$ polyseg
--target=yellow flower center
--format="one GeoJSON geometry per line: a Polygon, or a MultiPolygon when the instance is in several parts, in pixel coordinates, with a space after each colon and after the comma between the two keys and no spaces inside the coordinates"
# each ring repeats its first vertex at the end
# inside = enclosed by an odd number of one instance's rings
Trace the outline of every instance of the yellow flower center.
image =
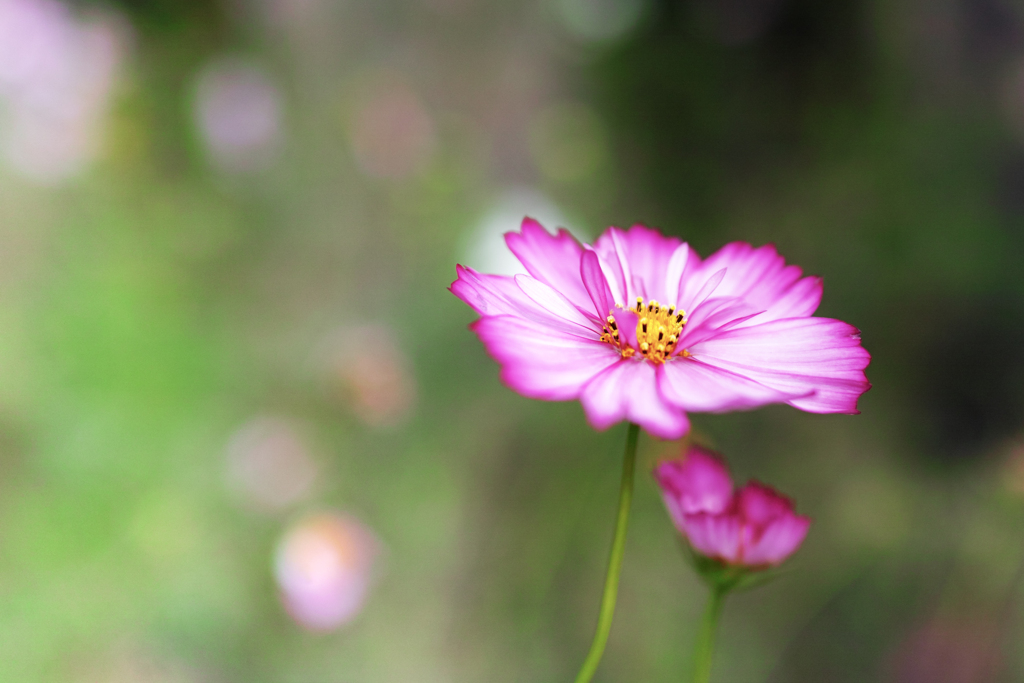
{"type": "MultiPolygon", "coordinates": [[[[618,347],[623,358],[632,357],[637,351],[648,360],[656,364],[663,363],[670,358],[687,320],[685,310],[676,311],[675,305],[663,308],[659,302],[652,300],[645,305],[642,298],[638,297],[634,310],[638,317],[636,331],[637,349],[623,344],[614,315],[609,315],[603,328],[603,333],[600,340],[618,347]]],[[[680,355],[689,356],[688,352],[684,349],[680,355]]]]}

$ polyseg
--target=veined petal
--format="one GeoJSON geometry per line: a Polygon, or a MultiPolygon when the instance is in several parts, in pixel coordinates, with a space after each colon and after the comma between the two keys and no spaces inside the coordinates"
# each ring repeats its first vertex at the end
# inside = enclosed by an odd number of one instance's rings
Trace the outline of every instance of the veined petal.
{"type": "Polygon", "coordinates": [[[789,513],[774,520],[767,525],[756,538],[743,548],[742,559],[743,563],[751,566],[780,564],[797,550],[804,540],[808,532],[811,522],[809,518],[789,513]]]}
{"type": "Polygon", "coordinates": [[[576,306],[588,309],[590,300],[580,277],[580,259],[584,251],[583,246],[564,228],[559,230],[557,235],[552,235],[538,222],[531,218],[524,218],[519,233],[511,232],[505,235],[506,244],[524,266],[530,275],[560,292],[576,306]]]}
{"type": "Polygon", "coordinates": [[[616,228],[610,228],[605,234],[609,235],[613,247],[613,258],[607,259],[611,265],[617,262],[621,273],[621,279],[624,284],[623,292],[624,300],[624,305],[628,305],[637,294],[633,276],[633,269],[628,257],[623,232],[616,228]]]}
{"type": "Polygon", "coordinates": [[[861,346],[858,330],[839,320],[812,317],[783,319],[746,327],[737,327],[702,342],[689,349],[693,357],[707,364],[730,371],[781,392],[802,396],[787,401],[790,405],[809,412],[822,413],[857,413],[857,400],[870,386],[863,371],[870,361],[870,354],[861,346]]]}
{"type": "Polygon", "coordinates": [[[756,309],[741,299],[718,297],[714,297],[705,300],[692,312],[684,329],[677,345],[677,351],[685,348],[749,320],[758,318],[763,311],[756,309]]]}
{"type": "Polygon", "coordinates": [[[659,367],[659,389],[667,400],[687,412],[722,412],[750,409],[768,404],[786,402],[802,395],[807,395],[810,391],[799,394],[788,393],[768,387],[754,380],[727,370],[707,364],[696,358],[678,358],[659,367]]]}
{"type": "Polygon", "coordinates": [[[469,267],[456,265],[457,279],[450,286],[450,291],[481,315],[519,314],[522,309],[531,307],[528,297],[517,287],[512,277],[501,275],[482,274],[469,267]]]}
{"type": "Polygon", "coordinates": [[[571,322],[549,311],[530,298],[517,284],[512,276],[481,274],[468,267],[457,266],[458,279],[452,284],[449,290],[483,316],[512,315],[531,321],[541,326],[587,339],[596,339],[600,336],[596,331],[596,326],[589,323],[585,330],[575,322],[571,322]]]}
{"type": "Polygon", "coordinates": [[[740,562],[742,529],[740,520],[736,515],[707,513],[702,513],[684,515],[683,530],[694,550],[705,556],[722,560],[734,564],[740,562]]]}
{"type": "Polygon", "coordinates": [[[502,315],[481,318],[470,326],[478,335],[492,357],[502,366],[501,379],[512,389],[528,397],[549,400],[567,400],[577,398],[585,384],[603,370],[621,360],[620,354],[607,344],[560,333],[515,316],[502,315]]]}
{"type": "Polygon", "coordinates": [[[608,281],[600,263],[600,258],[593,250],[588,250],[582,256],[580,269],[583,282],[592,300],[597,315],[603,324],[605,319],[614,309],[616,302],[608,281]]]}
{"type": "Polygon", "coordinates": [[[579,325],[582,329],[582,333],[594,331],[594,321],[586,317],[562,294],[540,281],[528,276],[521,274],[513,277],[519,288],[532,300],[546,310],[564,320],[579,325]]]}
{"type": "Polygon", "coordinates": [[[802,277],[779,295],[767,310],[767,314],[758,320],[765,323],[767,320],[811,316],[817,309],[821,301],[823,290],[822,278],[815,276],[802,277]]]}
{"type": "Polygon", "coordinates": [[[661,438],[672,439],[679,438],[689,431],[689,421],[685,414],[664,400],[657,389],[655,368],[650,363],[631,359],[623,359],[595,376],[583,389],[580,399],[589,421],[595,428],[603,430],[620,421],[627,420],[637,423],[650,433],[661,438]]]}
{"type": "Polygon", "coordinates": [[[614,268],[618,264],[618,272],[623,277],[626,287],[626,301],[620,302],[628,306],[636,296],[640,296],[647,300],[653,299],[666,303],[676,303],[673,299],[676,292],[666,287],[666,277],[673,254],[683,243],[677,238],[663,236],[658,232],[641,225],[634,225],[627,231],[611,227],[595,241],[594,248],[602,258],[614,268]]]}
{"type": "Polygon", "coordinates": [[[675,249],[668,263],[666,271],[664,288],[666,293],[664,303],[674,304],[678,304],[678,296],[679,288],[688,265],[691,260],[691,249],[687,243],[683,243],[675,249]],[[670,298],[675,295],[675,299],[670,298]]]}
{"type": "Polygon", "coordinates": [[[813,315],[821,300],[821,279],[814,277],[802,278],[802,270],[796,266],[787,266],[784,259],[771,244],[756,248],[746,242],[735,242],[726,245],[705,260],[700,269],[705,275],[726,267],[729,273],[718,289],[718,295],[744,298],[753,306],[767,311],[760,321],[813,315]]]}
{"type": "MultiPolygon", "coordinates": [[[[717,289],[723,281],[727,273],[726,269],[721,269],[714,272],[702,282],[698,289],[691,296],[684,292],[682,285],[678,296],[678,305],[687,311],[694,311],[704,303],[717,289]]],[[[694,282],[699,282],[699,278],[694,278],[694,282]]]]}

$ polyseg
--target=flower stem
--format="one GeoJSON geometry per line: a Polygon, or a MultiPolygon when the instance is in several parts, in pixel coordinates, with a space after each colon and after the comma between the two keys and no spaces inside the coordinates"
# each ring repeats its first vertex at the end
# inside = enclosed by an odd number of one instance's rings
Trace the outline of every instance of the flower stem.
{"type": "Polygon", "coordinates": [[[574,683],[589,683],[593,677],[599,664],[609,636],[613,618],[624,551],[630,506],[632,497],[637,445],[640,427],[630,422],[628,429],[626,447],[624,456],[618,510],[614,536],[608,564],[604,590],[595,635],[589,652],[574,683]]]}
{"type": "Polygon", "coordinates": [[[711,585],[711,595],[704,614],[694,651],[694,668],[693,683],[709,683],[713,659],[713,654],[719,617],[728,589],[718,585],[711,585]]]}

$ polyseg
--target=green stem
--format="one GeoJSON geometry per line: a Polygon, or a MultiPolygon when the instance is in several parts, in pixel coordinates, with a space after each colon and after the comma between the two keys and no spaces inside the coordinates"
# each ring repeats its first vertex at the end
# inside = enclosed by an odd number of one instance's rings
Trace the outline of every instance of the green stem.
{"type": "Polygon", "coordinates": [[[609,636],[613,618],[624,551],[627,526],[632,495],[637,446],[640,427],[631,423],[628,428],[626,448],[624,456],[617,518],[596,631],[590,650],[574,683],[589,683],[593,677],[599,664],[609,636]]]}
{"type": "Polygon", "coordinates": [[[694,653],[694,668],[693,683],[709,683],[710,679],[717,628],[719,618],[726,594],[728,590],[720,586],[711,586],[711,594],[698,635],[694,653]]]}

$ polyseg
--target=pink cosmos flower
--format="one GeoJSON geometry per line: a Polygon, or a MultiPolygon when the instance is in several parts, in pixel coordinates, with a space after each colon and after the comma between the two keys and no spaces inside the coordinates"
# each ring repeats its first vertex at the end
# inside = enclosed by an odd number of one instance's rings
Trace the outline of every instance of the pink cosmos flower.
{"type": "Polygon", "coordinates": [[[564,228],[552,236],[536,221],[526,218],[519,232],[508,233],[505,241],[527,272],[513,277],[483,274],[459,265],[451,291],[482,316],[472,325],[491,355],[502,365],[501,380],[524,396],[547,400],[580,400],[590,423],[600,430],[627,419],[662,438],[679,438],[689,430],[688,412],[725,412],[781,402],[814,413],[856,413],[857,398],[870,387],[863,372],[870,359],[855,328],[839,320],[812,317],[823,294],[820,277],[803,277],[799,267],[788,266],[772,245],[755,248],[746,243],[730,243],[704,261],[684,242],[639,225],[627,230],[611,227],[591,246],[578,243],[564,228]]]}
{"type": "Polygon", "coordinates": [[[780,564],[799,548],[807,533],[811,519],[794,514],[792,501],[766,486],[752,481],[736,492],[727,468],[715,454],[699,447],[690,447],[683,458],[663,463],[654,471],[669,513],[676,527],[686,536],[694,550],[700,554],[729,564],[758,569],[780,564]]]}

